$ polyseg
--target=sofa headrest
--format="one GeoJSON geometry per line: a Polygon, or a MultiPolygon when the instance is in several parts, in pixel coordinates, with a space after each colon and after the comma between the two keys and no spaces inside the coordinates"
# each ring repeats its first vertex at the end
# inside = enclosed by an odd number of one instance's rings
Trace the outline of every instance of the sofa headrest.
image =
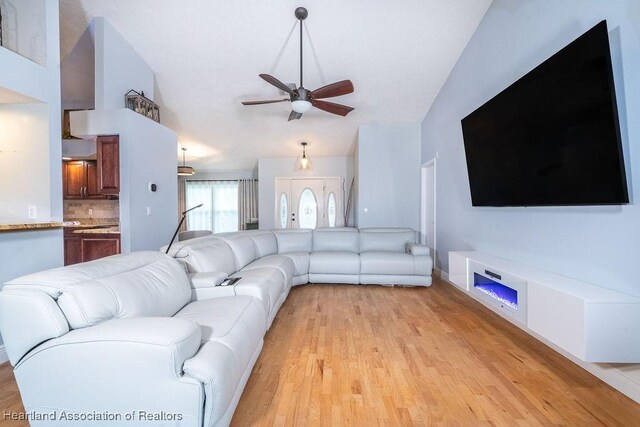
{"type": "Polygon", "coordinates": [[[358,236],[358,229],[346,227],[339,228],[317,228],[313,230],[313,251],[345,251],[357,253],[359,251],[358,236]]]}
{"type": "Polygon", "coordinates": [[[277,241],[275,235],[271,231],[267,230],[249,230],[244,232],[253,242],[255,246],[257,259],[258,258],[278,253],[278,248],[277,241]]]}
{"type": "Polygon", "coordinates": [[[2,290],[41,290],[56,299],[71,328],[75,329],[94,325],[113,318],[128,317],[163,317],[172,316],[190,300],[191,291],[187,276],[183,268],[172,258],[159,252],[134,252],[127,254],[117,255],[85,263],[45,271],[24,276],[7,283],[2,290]]]}
{"type": "Polygon", "coordinates": [[[273,231],[277,241],[278,249],[278,254],[298,252],[312,252],[312,247],[313,237],[312,230],[308,229],[278,229],[273,231]]]}
{"type": "Polygon", "coordinates": [[[239,270],[255,260],[258,257],[256,247],[253,240],[244,232],[234,232],[232,233],[225,233],[215,234],[211,237],[219,239],[228,244],[232,251],[236,262],[236,270],[239,270]]]}
{"type": "Polygon", "coordinates": [[[416,242],[416,232],[410,228],[396,228],[364,228],[359,230],[359,238],[360,252],[377,251],[383,251],[404,252],[407,244],[416,242]]]}
{"type": "MultiPolygon", "coordinates": [[[[221,239],[217,238],[213,235],[175,243],[169,251],[169,255],[175,258],[186,267],[187,273],[216,272],[223,272],[229,275],[237,271],[235,255],[227,242],[221,239]]],[[[166,246],[160,249],[161,252],[166,251],[166,246]]]]}

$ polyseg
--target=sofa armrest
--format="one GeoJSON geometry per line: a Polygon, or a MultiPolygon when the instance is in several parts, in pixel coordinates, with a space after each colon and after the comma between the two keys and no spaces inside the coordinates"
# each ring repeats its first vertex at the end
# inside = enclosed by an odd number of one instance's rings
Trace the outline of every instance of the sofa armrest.
{"type": "Polygon", "coordinates": [[[416,256],[426,256],[430,255],[430,248],[427,246],[419,244],[414,244],[408,243],[406,246],[406,253],[416,256]]]}
{"type": "Polygon", "coordinates": [[[195,273],[189,274],[189,278],[192,289],[204,288],[208,288],[218,286],[228,278],[227,274],[223,272],[207,272],[205,273],[195,273]]]}
{"type": "Polygon", "coordinates": [[[73,330],[61,337],[49,340],[32,350],[16,365],[14,373],[22,391],[25,407],[37,410],[44,408],[63,408],[70,413],[86,413],[105,411],[124,414],[143,410],[149,413],[164,412],[178,414],[185,426],[202,425],[202,407],[204,398],[201,384],[197,380],[182,373],[184,362],[198,353],[201,343],[201,327],[191,320],[167,317],[113,319],[95,326],[73,330]]]}
{"type": "Polygon", "coordinates": [[[107,321],[95,326],[74,330],[56,339],[50,340],[30,352],[21,360],[16,369],[23,365],[28,364],[31,359],[54,349],[58,351],[73,348],[84,347],[86,352],[85,357],[90,358],[94,347],[100,351],[109,351],[109,347],[117,347],[120,354],[128,352],[129,347],[139,358],[142,354],[166,351],[171,356],[174,372],[180,375],[184,361],[194,356],[200,347],[201,337],[201,330],[200,325],[193,321],[170,317],[140,317],[136,318],[120,318],[107,321]],[[140,352],[141,347],[146,350],[140,352]]]}

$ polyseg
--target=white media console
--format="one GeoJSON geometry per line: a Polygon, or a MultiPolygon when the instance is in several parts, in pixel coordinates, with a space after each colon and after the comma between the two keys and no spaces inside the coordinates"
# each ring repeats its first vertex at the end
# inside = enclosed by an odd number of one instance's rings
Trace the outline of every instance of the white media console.
{"type": "Polygon", "coordinates": [[[611,363],[640,363],[640,298],[628,295],[489,255],[477,252],[449,252],[449,280],[472,297],[526,331],[543,338],[561,349],[583,361],[611,363]]]}

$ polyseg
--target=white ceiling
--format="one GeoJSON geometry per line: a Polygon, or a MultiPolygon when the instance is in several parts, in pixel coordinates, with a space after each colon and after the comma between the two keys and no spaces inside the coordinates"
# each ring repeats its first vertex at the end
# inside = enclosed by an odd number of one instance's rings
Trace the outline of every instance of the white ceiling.
{"type": "Polygon", "coordinates": [[[351,154],[358,125],[369,123],[396,123],[422,120],[492,0],[408,0],[404,1],[372,0],[260,0],[213,1],[209,0],[60,0],[61,50],[63,60],[76,45],[89,22],[94,16],[105,16],[155,71],[157,83],[156,100],[162,105],[161,116],[164,124],[178,132],[180,144],[188,148],[187,162],[201,170],[253,169],[259,157],[290,157],[298,155],[300,141],[309,141],[309,156],[343,156],[351,154]],[[351,79],[355,87],[355,93],[330,100],[356,108],[345,119],[313,108],[298,121],[287,122],[290,103],[256,106],[241,106],[240,100],[279,99],[278,90],[259,78],[258,73],[269,73],[286,83],[298,81],[298,30],[293,12],[298,5],[309,9],[305,32],[305,88],[314,89],[342,79],[351,79]]]}

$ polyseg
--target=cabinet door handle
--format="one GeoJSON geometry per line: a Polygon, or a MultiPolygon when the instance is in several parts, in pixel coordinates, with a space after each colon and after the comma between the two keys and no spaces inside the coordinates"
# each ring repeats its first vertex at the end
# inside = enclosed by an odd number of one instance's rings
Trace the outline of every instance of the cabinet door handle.
{"type": "Polygon", "coordinates": [[[87,193],[86,188],[88,187],[82,187],[82,197],[85,198],[87,197],[87,193]]]}

